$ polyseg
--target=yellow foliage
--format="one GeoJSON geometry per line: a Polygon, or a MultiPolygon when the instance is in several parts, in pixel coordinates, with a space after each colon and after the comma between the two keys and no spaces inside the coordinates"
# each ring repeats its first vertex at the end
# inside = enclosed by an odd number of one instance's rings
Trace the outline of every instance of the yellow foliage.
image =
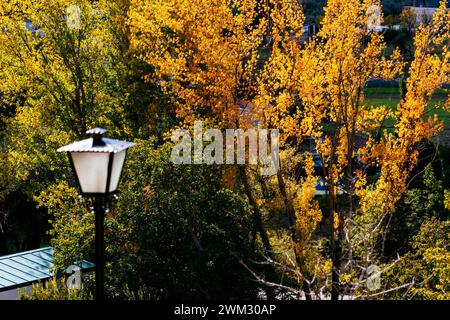
{"type": "Polygon", "coordinates": [[[322,218],[322,214],[318,202],[314,198],[315,192],[315,188],[318,178],[313,175],[314,169],[314,163],[312,157],[308,155],[305,155],[304,164],[307,175],[300,183],[293,204],[296,211],[297,222],[296,227],[300,233],[302,238],[301,243],[297,244],[297,248],[300,252],[309,241],[318,224],[322,218]]]}
{"type": "MultiPolygon", "coordinates": [[[[131,44],[141,55],[142,59],[155,66],[157,79],[167,93],[172,94],[177,105],[177,115],[185,125],[190,125],[196,120],[213,120],[214,124],[220,127],[244,127],[248,121],[245,116],[251,109],[250,98],[254,89],[254,77],[260,57],[259,47],[263,41],[267,25],[267,19],[261,14],[266,8],[256,0],[236,0],[231,2],[224,0],[149,0],[145,1],[132,1],[129,19],[130,28],[134,35],[131,44]],[[259,22],[255,23],[256,15],[260,15],[259,22]]],[[[275,12],[281,14],[285,1],[279,1],[283,6],[275,12]]],[[[274,17],[274,24],[276,22],[279,17],[274,17]]]]}

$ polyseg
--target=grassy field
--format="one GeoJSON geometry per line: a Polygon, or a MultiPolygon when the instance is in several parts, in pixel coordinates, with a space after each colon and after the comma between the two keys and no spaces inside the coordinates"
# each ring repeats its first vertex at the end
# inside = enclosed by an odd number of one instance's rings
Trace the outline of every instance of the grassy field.
{"type": "Polygon", "coordinates": [[[393,95],[398,96],[400,95],[400,91],[398,87],[366,87],[364,90],[365,94],[368,95],[393,95]]]}
{"type": "MultiPolygon", "coordinates": [[[[399,97],[400,93],[400,89],[397,87],[365,87],[364,91],[366,95],[386,95],[390,96],[390,95],[399,97]]],[[[445,89],[439,89],[434,93],[437,95],[446,95],[449,91],[445,89]]]]}
{"type": "MultiPolygon", "coordinates": [[[[398,88],[386,87],[378,87],[376,88],[366,88],[365,92],[366,96],[366,101],[369,105],[376,106],[380,106],[385,105],[389,107],[395,111],[400,101],[400,93],[398,88]]],[[[450,113],[446,111],[441,108],[432,110],[436,104],[443,104],[446,99],[444,95],[445,91],[437,93],[436,97],[431,101],[430,106],[430,110],[429,115],[437,114],[438,118],[444,121],[446,129],[450,129],[450,113]]],[[[388,118],[387,124],[389,125],[393,124],[393,120],[388,118]]]]}

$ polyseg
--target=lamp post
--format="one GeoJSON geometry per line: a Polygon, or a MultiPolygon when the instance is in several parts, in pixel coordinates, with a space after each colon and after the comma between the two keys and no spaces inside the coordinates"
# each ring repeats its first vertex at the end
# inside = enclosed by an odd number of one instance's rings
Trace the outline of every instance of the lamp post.
{"type": "Polygon", "coordinates": [[[107,130],[100,128],[95,128],[85,132],[93,137],[84,140],[75,142],[69,145],[59,148],[57,152],[67,152],[74,175],[82,196],[93,198],[95,219],[95,250],[96,258],[95,269],[96,291],[96,300],[104,300],[104,219],[108,197],[116,193],[120,177],[128,148],[134,145],[134,143],[116,140],[103,137],[107,130]]]}

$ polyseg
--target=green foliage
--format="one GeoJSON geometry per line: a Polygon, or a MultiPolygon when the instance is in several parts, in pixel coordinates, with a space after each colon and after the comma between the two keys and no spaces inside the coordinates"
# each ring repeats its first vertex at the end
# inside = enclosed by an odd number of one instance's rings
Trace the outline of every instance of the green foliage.
{"type": "Polygon", "coordinates": [[[111,257],[118,257],[112,261],[109,272],[118,287],[125,278],[130,287],[135,289],[145,286],[159,293],[160,298],[247,298],[256,297],[256,290],[246,272],[238,263],[238,257],[248,258],[252,256],[252,250],[250,245],[251,217],[248,206],[241,196],[224,187],[222,172],[219,167],[199,165],[174,165],[170,160],[171,144],[156,148],[152,142],[141,141],[135,148],[131,149],[124,174],[119,204],[108,225],[116,223],[118,228],[122,228],[122,234],[116,240],[113,234],[109,241],[121,242],[120,245],[110,245],[108,250],[111,257]]]}
{"type": "Polygon", "coordinates": [[[65,277],[57,278],[56,276],[41,284],[42,283],[34,284],[32,287],[30,293],[27,293],[25,289],[20,291],[19,299],[22,300],[92,300],[93,298],[91,294],[86,293],[83,287],[79,289],[68,289],[65,283],[65,277]]]}
{"type": "Polygon", "coordinates": [[[0,23],[8,26],[8,32],[0,32],[0,90],[3,104],[10,110],[14,108],[15,116],[7,121],[5,142],[2,150],[6,155],[6,166],[2,168],[8,178],[6,190],[22,190],[31,197],[48,187],[49,183],[65,178],[63,173],[67,171],[67,161],[55,152],[57,148],[82,135],[89,127],[102,126],[108,128],[109,134],[118,137],[149,136],[150,104],[155,104],[160,94],[159,89],[150,83],[144,85],[143,77],[151,74],[152,70],[149,66],[137,61],[128,50],[128,36],[124,18],[126,7],[121,7],[119,2],[78,0],[71,4],[80,7],[80,25],[78,29],[71,29],[64,18],[68,5],[65,1],[51,0],[27,5],[26,1],[15,7],[7,2],[0,7],[0,23]],[[28,29],[24,27],[24,14],[31,25],[28,29]]]}
{"type": "Polygon", "coordinates": [[[395,291],[387,296],[387,298],[418,299],[429,299],[433,300],[440,299],[450,300],[450,221],[441,221],[435,218],[431,218],[423,223],[418,234],[414,236],[411,245],[413,250],[402,257],[386,275],[385,279],[387,287],[394,288],[406,285],[409,285],[405,288],[395,291]]]}
{"type": "Polygon", "coordinates": [[[98,121],[114,129],[114,118],[110,116],[115,113],[120,116],[116,109],[122,104],[114,95],[114,90],[118,85],[116,68],[120,68],[120,51],[113,23],[109,23],[113,17],[109,6],[106,1],[101,1],[96,5],[92,5],[89,1],[79,0],[73,3],[80,8],[80,25],[78,29],[71,29],[67,23],[67,19],[62,19],[66,14],[68,4],[62,1],[55,0],[51,1],[41,1],[28,5],[28,1],[17,3],[15,8],[7,2],[0,8],[0,18],[3,25],[8,25],[8,30],[1,34],[0,50],[2,57],[0,61],[1,78],[0,91],[22,92],[25,98],[24,106],[38,108],[45,122],[40,125],[63,128],[80,136],[87,127],[98,121]],[[25,28],[25,21],[29,22],[29,27],[25,28]]]}
{"type": "Polygon", "coordinates": [[[124,284],[123,294],[123,298],[126,300],[152,300],[156,299],[160,296],[159,292],[155,292],[152,288],[148,288],[142,287],[135,290],[134,291],[129,288],[128,284],[124,284]]]}
{"type": "MultiPolygon", "coordinates": [[[[23,225],[30,224],[41,225],[40,221],[48,209],[44,203],[39,210],[33,208],[34,197],[51,190],[62,181],[69,181],[69,185],[74,185],[67,157],[56,152],[57,148],[83,136],[86,129],[99,126],[108,127],[109,135],[120,138],[147,137],[153,134],[160,136],[174,123],[169,102],[162,96],[160,88],[144,79],[153,73],[152,67],[138,60],[129,48],[128,29],[126,25],[126,13],[129,1],[97,1],[77,0],[70,3],[61,0],[3,1],[0,5],[0,25],[9,27],[0,32],[0,193],[0,223],[7,243],[17,243],[15,250],[25,250],[39,246],[42,239],[36,239],[31,247],[21,243],[25,235],[23,225]],[[79,6],[80,22],[78,29],[70,27],[66,18],[68,5],[79,6]],[[15,196],[32,205],[26,212],[21,213],[13,200],[15,196]]],[[[45,227],[39,231],[45,233],[45,227]]]]}
{"type": "MultiPolygon", "coordinates": [[[[174,165],[170,160],[171,143],[157,147],[153,141],[140,141],[130,152],[120,188],[121,192],[118,202],[107,215],[105,223],[106,234],[107,288],[109,295],[129,299],[140,298],[247,298],[256,297],[255,283],[248,277],[248,273],[239,263],[238,258],[248,259],[257,253],[251,246],[250,235],[252,227],[251,215],[246,201],[238,194],[225,188],[221,169],[217,167],[192,165],[193,166],[174,165]]],[[[55,265],[60,269],[75,260],[93,259],[93,215],[86,212],[77,197],[76,191],[63,180],[35,198],[39,205],[47,207],[52,215],[52,244],[55,248],[55,265]]]]}
{"type": "Polygon", "coordinates": [[[4,165],[1,170],[4,171],[6,179],[5,189],[7,193],[15,190],[19,190],[31,199],[33,195],[48,187],[50,184],[58,179],[64,179],[68,166],[68,160],[55,151],[58,147],[70,141],[69,135],[62,130],[49,128],[50,127],[43,126],[41,114],[38,109],[29,107],[23,107],[18,112],[15,118],[11,120],[11,123],[6,132],[5,151],[5,160],[4,165]]]}
{"type": "Polygon", "coordinates": [[[75,261],[80,261],[85,259],[93,261],[94,255],[93,247],[94,235],[94,218],[93,214],[87,212],[83,203],[79,200],[77,190],[69,186],[67,182],[62,180],[42,192],[39,196],[35,197],[38,207],[46,207],[48,211],[52,228],[49,233],[52,237],[51,244],[55,249],[54,256],[54,264],[56,270],[62,270],[75,261]]]}
{"type": "Polygon", "coordinates": [[[450,192],[449,190],[445,190],[445,201],[444,199],[445,208],[450,210],[450,192]]]}
{"type": "Polygon", "coordinates": [[[394,257],[399,253],[406,253],[410,248],[410,240],[419,230],[421,225],[427,220],[433,217],[445,218],[448,217],[448,211],[444,205],[444,191],[442,181],[436,178],[436,175],[432,165],[427,165],[422,176],[421,183],[417,183],[417,186],[406,191],[404,196],[398,204],[395,212],[389,225],[390,229],[387,235],[387,240],[385,246],[385,255],[394,257]]]}

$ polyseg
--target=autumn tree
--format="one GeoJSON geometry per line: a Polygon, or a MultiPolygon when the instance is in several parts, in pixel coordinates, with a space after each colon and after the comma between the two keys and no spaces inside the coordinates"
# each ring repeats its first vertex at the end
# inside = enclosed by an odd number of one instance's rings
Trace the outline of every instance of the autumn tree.
{"type": "MultiPolygon", "coordinates": [[[[251,120],[251,100],[255,93],[255,75],[261,58],[260,48],[267,31],[268,19],[264,16],[263,8],[259,1],[252,0],[224,1],[220,0],[212,1],[168,1],[151,0],[147,1],[133,1],[130,13],[130,23],[134,36],[132,43],[141,54],[141,58],[155,67],[157,79],[168,94],[172,96],[177,107],[176,111],[181,125],[189,127],[198,119],[218,128],[248,128],[251,120]]],[[[244,169],[240,173],[250,201],[254,207],[255,223],[267,251],[271,251],[270,243],[244,169]]]]}
{"type": "Polygon", "coordinates": [[[196,1],[192,2],[174,0],[170,1],[149,0],[144,2],[132,0],[132,8],[130,12],[130,23],[133,34],[132,43],[140,53],[140,57],[155,67],[157,79],[166,91],[171,93],[177,104],[177,115],[184,125],[192,125],[195,120],[207,120],[222,128],[245,127],[245,118],[242,114],[254,93],[254,74],[260,56],[258,50],[264,35],[267,22],[264,18],[255,24],[258,1],[253,0],[235,1],[196,1]]]}
{"type": "MultiPolygon", "coordinates": [[[[310,164],[305,167],[306,177],[300,184],[292,183],[294,204],[297,197],[296,214],[296,228],[299,233],[296,243],[295,252],[302,262],[314,231],[323,217],[331,227],[329,255],[333,265],[331,295],[332,299],[363,290],[368,275],[368,268],[380,258],[378,248],[389,217],[394,211],[396,203],[407,187],[418,159],[419,142],[430,138],[443,127],[435,116],[427,117],[434,107],[428,107],[433,92],[448,80],[448,57],[446,39],[448,39],[448,14],[443,3],[434,16],[432,25],[419,28],[415,41],[415,58],[409,69],[408,90],[405,98],[394,112],[387,107],[374,107],[365,103],[364,90],[367,81],[375,77],[391,79],[401,74],[403,67],[398,50],[389,55],[381,35],[372,32],[368,22],[374,6],[380,6],[378,1],[352,1],[330,0],[325,10],[321,31],[300,50],[294,40],[285,40],[289,44],[283,46],[278,57],[269,58],[268,70],[262,73],[259,95],[255,103],[260,107],[267,123],[282,130],[287,142],[291,136],[299,142],[312,139],[320,161],[321,173],[313,171],[310,164]],[[321,207],[314,195],[314,189],[319,174],[326,179],[328,204],[321,207]],[[387,118],[393,118],[396,123],[393,131],[383,130],[383,124],[387,118]]],[[[301,272],[303,279],[316,279],[312,274],[309,278],[301,272]]]]}
{"type": "MultiPolygon", "coordinates": [[[[149,65],[135,58],[129,47],[129,32],[125,23],[128,1],[53,1],[3,1],[0,5],[0,88],[2,123],[0,190],[3,216],[8,217],[0,220],[5,230],[12,230],[11,226],[35,220],[35,227],[41,225],[40,220],[47,222],[45,206],[40,210],[26,209],[31,216],[20,220],[20,211],[25,211],[14,204],[14,198],[21,199],[33,208],[36,204],[32,198],[62,179],[71,179],[67,159],[56,152],[58,147],[84,135],[87,128],[101,126],[108,128],[111,135],[121,137],[147,137],[170,126],[172,108],[166,103],[164,112],[160,112],[159,104],[162,94],[158,86],[143,82],[142,78],[153,71],[149,65]]],[[[38,240],[30,248],[40,244],[38,240]]]]}

